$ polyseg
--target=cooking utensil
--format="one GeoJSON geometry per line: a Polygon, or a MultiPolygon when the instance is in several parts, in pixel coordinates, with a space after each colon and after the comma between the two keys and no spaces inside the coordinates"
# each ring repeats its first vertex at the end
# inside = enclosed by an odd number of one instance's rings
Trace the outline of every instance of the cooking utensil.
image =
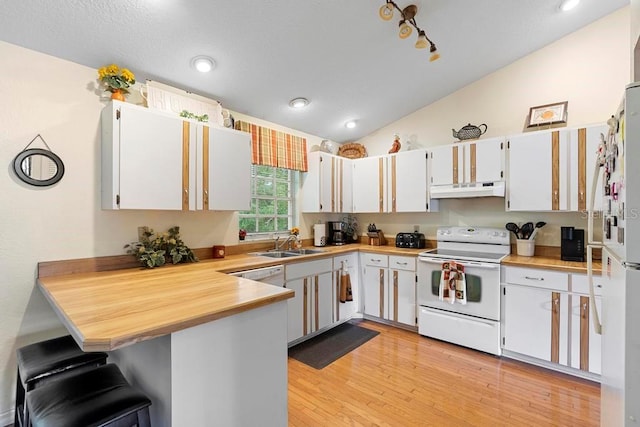
{"type": "Polygon", "coordinates": [[[522,239],[528,239],[533,232],[534,230],[534,225],[532,222],[528,222],[524,224],[523,224],[520,230],[522,235],[522,239]]]}
{"type": "Polygon", "coordinates": [[[520,238],[518,233],[520,232],[520,229],[517,224],[513,223],[514,222],[510,222],[506,224],[505,228],[509,231],[510,231],[515,234],[516,239],[519,239],[520,238]]]}
{"type": "Polygon", "coordinates": [[[529,240],[534,240],[540,228],[541,228],[546,225],[546,222],[540,221],[541,222],[537,222],[535,226],[535,230],[533,231],[529,237],[529,240]]]}

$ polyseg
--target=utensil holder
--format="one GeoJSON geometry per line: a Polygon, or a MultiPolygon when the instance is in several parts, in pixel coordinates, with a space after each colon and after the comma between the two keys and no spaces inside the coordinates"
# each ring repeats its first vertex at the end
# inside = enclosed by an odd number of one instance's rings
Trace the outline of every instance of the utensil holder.
{"type": "Polygon", "coordinates": [[[535,250],[535,240],[521,239],[517,239],[517,255],[522,256],[534,256],[535,250]]]}

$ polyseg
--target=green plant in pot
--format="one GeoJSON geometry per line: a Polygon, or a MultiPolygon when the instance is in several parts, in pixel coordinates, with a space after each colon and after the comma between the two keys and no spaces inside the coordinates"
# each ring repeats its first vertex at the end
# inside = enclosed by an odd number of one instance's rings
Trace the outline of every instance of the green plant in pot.
{"type": "Polygon", "coordinates": [[[153,229],[145,226],[139,241],[128,244],[124,246],[127,254],[134,255],[141,265],[148,268],[152,268],[163,265],[168,262],[174,264],[199,261],[189,247],[185,245],[179,234],[179,227],[176,226],[161,234],[156,234],[153,229]]]}

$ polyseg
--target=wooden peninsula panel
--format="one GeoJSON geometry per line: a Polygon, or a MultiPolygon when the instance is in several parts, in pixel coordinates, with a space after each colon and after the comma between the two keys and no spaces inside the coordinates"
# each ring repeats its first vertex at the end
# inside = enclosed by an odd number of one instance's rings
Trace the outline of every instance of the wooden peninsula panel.
{"type": "Polygon", "coordinates": [[[44,277],[38,278],[38,285],[78,343],[84,351],[109,351],[138,342],[154,338],[218,319],[291,298],[295,293],[291,290],[232,276],[217,272],[206,263],[198,263],[172,268],[162,268],[146,270],[134,269],[44,277]]]}

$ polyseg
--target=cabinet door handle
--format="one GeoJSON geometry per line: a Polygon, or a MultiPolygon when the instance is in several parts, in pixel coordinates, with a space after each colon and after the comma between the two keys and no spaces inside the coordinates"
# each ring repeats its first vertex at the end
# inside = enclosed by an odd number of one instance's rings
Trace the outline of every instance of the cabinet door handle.
{"type": "Polygon", "coordinates": [[[543,281],[544,281],[544,278],[542,277],[537,277],[525,276],[524,278],[528,280],[543,281]]]}
{"type": "Polygon", "coordinates": [[[554,201],[558,201],[558,190],[554,190],[554,201]]]}
{"type": "Polygon", "coordinates": [[[379,277],[380,305],[380,311],[379,316],[380,318],[384,318],[384,270],[380,269],[379,273],[379,277]]]}
{"type": "Polygon", "coordinates": [[[397,262],[396,260],[396,264],[398,265],[402,265],[405,266],[409,264],[406,262],[397,262]]]}
{"type": "Polygon", "coordinates": [[[398,321],[398,272],[394,270],[393,275],[393,287],[394,305],[393,321],[398,321]]]}
{"type": "Polygon", "coordinates": [[[319,276],[317,275],[315,276],[314,277],[314,309],[315,327],[316,332],[319,328],[319,291],[318,287],[319,283],[319,276]]]}
{"type": "Polygon", "coordinates": [[[306,277],[303,281],[303,331],[304,335],[307,335],[308,331],[308,303],[307,305],[308,299],[308,286],[307,279],[306,277]]]}

